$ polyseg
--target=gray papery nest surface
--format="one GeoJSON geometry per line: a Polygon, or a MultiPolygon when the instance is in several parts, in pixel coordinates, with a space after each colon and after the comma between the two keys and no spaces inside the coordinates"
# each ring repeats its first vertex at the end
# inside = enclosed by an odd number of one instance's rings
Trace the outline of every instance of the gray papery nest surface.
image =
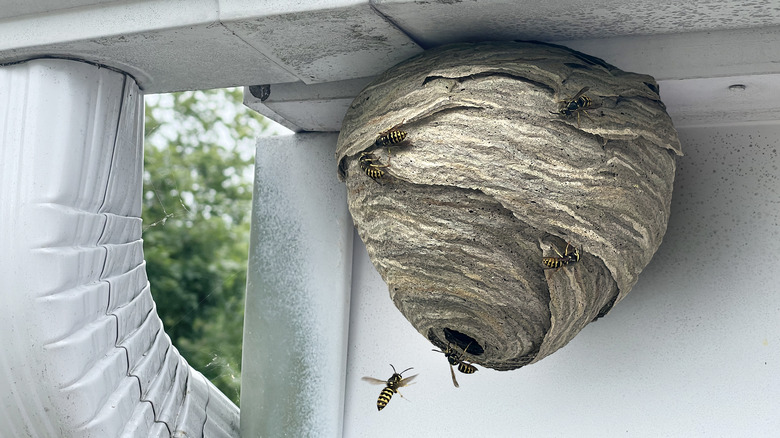
{"type": "Polygon", "coordinates": [[[357,96],[346,114],[336,149],[339,175],[347,184],[349,209],[371,260],[388,285],[391,299],[413,326],[439,348],[456,345],[470,361],[499,370],[514,369],[539,360],[567,344],[586,324],[603,315],[628,293],[662,241],[669,215],[676,156],[682,155],[679,140],[652,77],[622,71],[596,58],[556,45],[522,42],[455,44],[428,51],[387,70],[357,96]],[[544,269],[542,258],[570,255],[576,247],[581,258],[557,269],[544,269]],[[585,86],[589,108],[564,114],[559,111],[585,86]],[[374,144],[379,134],[391,129],[406,132],[405,141],[385,147],[374,144]],[[365,151],[373,155],[383,175],[373,180],[358,162],[365,151]]]}

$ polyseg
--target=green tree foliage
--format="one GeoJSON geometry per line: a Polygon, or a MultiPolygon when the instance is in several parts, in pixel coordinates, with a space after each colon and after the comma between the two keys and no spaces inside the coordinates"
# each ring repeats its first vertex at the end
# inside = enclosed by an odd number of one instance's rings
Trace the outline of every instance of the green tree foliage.
{"type": "Polygon", "coordinates": [[[261,116],[241,106],[241,89],[186,92],[148,97],[145,112],[145,156],[143,222],[144,249],[148,275],[158,312],[172,341],[191,365],[200,371],[235,402],[239,402],[243,318],[252,190],[252,166],[254,138],[268,127],[268,122],[261,116]]]}

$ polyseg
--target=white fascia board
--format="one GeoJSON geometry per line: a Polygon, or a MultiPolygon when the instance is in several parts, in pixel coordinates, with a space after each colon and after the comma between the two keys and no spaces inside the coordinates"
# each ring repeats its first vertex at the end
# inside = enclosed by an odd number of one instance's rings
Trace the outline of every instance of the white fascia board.
{"type": "Polygon", "coordinates": [[[780,119],[778,115],[778,96],[780,96],[780,74],[758,75],[659,81],[660,94],[674,123],[677,128],[707,126],[720,126],[755,123],[776,122],[780,119]]]}
{"type": "Polygon", "coordinates": [[[770,27],[681,33],[660,35],[627,36],[599,39],[556,41],[555,43],[598,57],[626,71],[631,71],[653,75],[657,81],[780,73],[780,26],[770,27]]]}

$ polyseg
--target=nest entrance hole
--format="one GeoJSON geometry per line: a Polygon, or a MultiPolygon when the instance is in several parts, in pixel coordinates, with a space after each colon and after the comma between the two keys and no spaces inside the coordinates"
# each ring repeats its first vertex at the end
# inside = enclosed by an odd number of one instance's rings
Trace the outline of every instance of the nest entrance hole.
{"type": "Polygon", "coordinates": [[[448,342],[448,343],[455,344],[461,350],[472,355],[478,356],[484,354],[484,348],[473,338],[461,332],[446,327],[442,329],[448,342]]]}

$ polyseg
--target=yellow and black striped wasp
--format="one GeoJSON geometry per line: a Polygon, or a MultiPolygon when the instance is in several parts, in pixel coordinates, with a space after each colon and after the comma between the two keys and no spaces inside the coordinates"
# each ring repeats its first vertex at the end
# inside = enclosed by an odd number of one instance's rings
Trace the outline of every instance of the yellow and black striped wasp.
{"type": "Polygon", "coordinates": [[[541,262],[545,265],[545,269],[556,269],[556,273],[561,268],[570,264],[577,263],[580,259],[580,253],[579,249],[571,245],[567,241],[567,244],[563,256],[553,245],[553,249],[559,257],[543,257],[541,262]]]}
{"type": "Polygon", "coordinates": [[[375,181],[380,182],[377,180],[383,178],[386,173],[385,168],[390,167],[390,162],[389,147],[388,150],[388,164],[381,164],[380,160],[375,154],[364,151],[360,154],[358,161],[362,171],[375,181]]]}
{"type": "MultiPolygon", "coordinates": [[[[449,343],[447,347],[444,351],[435,349],[431,350],[436,352],[443,353],[449,362],[452,380],[455,387],[459,387],[454,371],[454,366],[457,366],[459,372],[466,374],[472,374],[478,371],[477,367],[464,361],[461,354],[452,347],[449,343]]],[[[468,349],[467,345],[466,349],[468,349]]]]}
{"type": "Polygon", "coordinates": [[[558,114],[566,117],[570,117],[576,114],[577,118],[577,126],[580,127],[580,112],[590,118],[586,110],[589,109],[596,109],[602,105],[595,103],[587,96],[583,93],[588,92],[589,86],[584,87],[576,94],[571,98],[559,101],[559,105],[557,113],[555,112],[550,112],[553,114],[558,114]]]}
{"type": "Polygon", "coordinates": [[[402,378],[403,373],[414,368],[411,367],[399,373],[395,370],[394,366],[390,364],[394,372],[390,378],[386,380],[382,380],[366,376],[361,379],[374,384],[382,384],[386,386],[381,392],[377,400],[377,409],[380,411],[388,404],[394,393],[398,393],[402,397],[403,397],[398,391],[399,388],[409,385],[409,384],[418,374],[413,375],[406,378],[402,378]]]}
{"type": "Polygon", "coordinates": [[[406,139],[408,133],[400,128],[406,122],[403,119],[401,122],[390,128],[386,130],[379,133],[375,141],[374,146],[379,147],[383,147],[401,143],[406,139]]]}
{"type": "Polygon", "coordinates": [[[397,129],[404,123],[402,122],[393,127],[379,133],[375,141],[374,145],[378,147],[383,147],[396,144],[403,142],[406,138],[408,134],[407,132],[400,129],[397,129]]]}
{"type": "Polygon", "coordinates": [[[385,169],[391,166],[390,163],[391,158],[390,145],[396,145],[405,141],[407,137],[408,133],[398,128],[403,125],[403,120],[402,122],[384,131],[380,132],[375,140],[373,147],[387,147],[388,160],[387,164],[382,164],[379,158],[373,153],[366,151],[361,152],[358,161],[362,171],[368,176],[377,182],[386,175],[385,169]]]}

